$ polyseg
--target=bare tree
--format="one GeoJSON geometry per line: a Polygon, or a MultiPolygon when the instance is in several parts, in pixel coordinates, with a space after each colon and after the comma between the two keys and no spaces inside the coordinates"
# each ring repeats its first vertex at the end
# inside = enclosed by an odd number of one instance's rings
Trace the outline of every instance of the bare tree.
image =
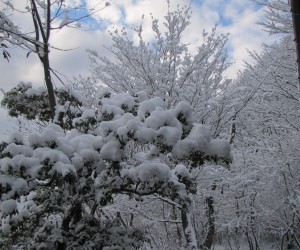
{"type": "Polygon", "coordinates": [[[102,1],[92,8],[88,8],[84,5],[74,5],[74,3],[67,3],[63,0],[30,0],[24,10],[18,8],[14,6],[13,1],[4,1],[5,9],[0,11],[0,40],[3,51],[4,58],[9,59],[10,55],[5,49],[5,42],[12,43],[29,51],[27,57],[30,53],[34,53],[38,56],[43,67],[45,83],[47,88],[52,120],[54,118],[56,102],[52,76],[53,74],[58,77],[51,67],[49,56],[50,52],[50,48],[59,49],[52,46],[49,42],[52,32],[52,31],[61,29],[67,26],[75,28],[79,21],[85,18],[90,17],[95,13],[109,6],[111,4],[102,1]],[[13,13],[19,12],[30,17],[32,22],[32,30],[28,32],[20,28],[11,20],[10,16],[6,15],[9,10],[13,13]]]}

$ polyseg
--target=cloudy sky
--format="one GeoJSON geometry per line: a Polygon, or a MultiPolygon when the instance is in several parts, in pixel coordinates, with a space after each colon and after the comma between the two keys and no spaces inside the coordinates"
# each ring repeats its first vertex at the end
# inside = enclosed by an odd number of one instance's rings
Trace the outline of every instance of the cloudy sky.
{"type": "MultiPolygon", "coordinates": [[[[108,1],[90,0],[66,0],[75,5],[84,2],[89,6],[97,6],[101,8],[105,6],[106,2],[110,2],[110,6],[106,7],[102,10],[96,13],[93,20],[89,19],[88,22],[91,28],[79,29],[72,29],[64,28],[54,32],[51,41],[52,45],[69,51],[61,51],[53,50],[50,54],[52,67],[60,72],[63,78],[70,78],[79,74],[86,76],[89,74],[89,63],[86,49],[93,49],[98,50],[100,54],[110,56],[102,45],[108,46],[112,43],[108,31],[115,27],[121,27],[125,26],[130,28],[141,24],[142,15],[145,15],[144,23],[144,37],[150,39],[151,35],[151,25],[150,12],[155,17],[162,21],[164,16],[167,11],[168,6],[166,0],[112,0],[108,1]],[[99,24],[96,20],[102,20],[99,24]]],[[[271,43],[275,38],[271,37],[260,28],[256,23],[264,18],[264,11],[262,7],[256,5],[252,0],[193,0],[191,7],[192,11],[191,24],[187,29],[183,38],[183,41],[191,44],[191,49],[201,43],[202,33],[203,29],[209,30],[217,23],[219,23],[218,32],[223,33],[230,33],[229,40],[227,46],[229,54],[229,59],[234,65],[226,72],[229,77],[234,78],[238,70],[242,69],[243,61],[249,60],[247,50],[255,50],[260,53],[262,43],[271,43]]],[[[0,60],[0,88],[6,91],[15,86],[21,81],[27,82],[31,82],[36,86],[44,84],[42,70],[40,63],[36,55],[31,55],[27,58],[26,56],[27,52],[12,46],[9,51],[12,59],[8,62],[2,58],[0,60]]],[[[0,139],[5,139],[12,129],[12,123],[10,122],[4,109],[0,107],[0,139]]],[[[12,15],[13,21],[25,31],[32,31],[30,19],[19,13],[20,14],[12,15]]],[[[189,4],[190,0],[171,0],[171,7],[176,8],[177,4],[182,5],[189,4]]],[[[17,0],[11,1],[15,7],[24,8],[21,4],[28,1],[22,1],[17,0]]],[[[3,3],[0,3],[0,9],[3,9],[3,3]]]]}

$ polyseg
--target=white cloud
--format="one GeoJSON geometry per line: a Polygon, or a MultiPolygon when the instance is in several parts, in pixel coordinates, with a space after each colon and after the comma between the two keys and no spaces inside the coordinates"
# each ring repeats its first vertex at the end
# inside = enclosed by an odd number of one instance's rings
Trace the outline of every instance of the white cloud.
{"type": "Polygon", "coordinates": [[[74,8],[79,7],[83,4],[84,1],[80,0],[65,0],[64,3],[64,5],[70,8],[74,8]]]}
{"type": "Polygon", "coordinates": [[[103,21],[114,23],[119,22],[122,16],[122,14],[120,8],[118,8],[118,6],[113,3],[109,3],[114,1],[107,1],[91,0],[86,0],[86,4],[88,9],[96,9],[100,11],[96,11],[93,15],[93,18],[100,21],[101,20],[105,20],[103,21]]]}
{"type": "Polygon", "coordinates": [[[100,49],[103,42],[109,39],[105,37],[103,32],[92,31],[88,31],[69,29],[63,29],[53,36],[51,40],[52,44],[59,49],[52,49],[50,55],[50,59],[52,67],[57,70],[61,73],[69,77],[81,73],[86,75],[89,70],[88,66],[89,64],[86,49],[90,48],[94,48],[98,47],[100,49]],[[59,50],[61,49],[66,51],[59,50]]]}
{"type": "Polygon", "coordinates": [[[254,50],[258,52],[258,53],[262,52],[262,43],[271,43],[275,41],[276,37],[269,36],[266,32],[262,31],[261,27],[256,23],[264,18],[264,12],[263,8],[257,10],[252,2],[248,1],[242,1],[232,0],[226,7],[224,12],[226,17],[232,19],[232,24],[221,28],[224,33],[230,33],[229,42],[230,52],[230,60],[234,63],[230,69],[228,69],[227,74],[230,76],[234,76],[238,70],[242,70],[244,62],[250,60],[247,50],[253,51],[254,50]],[[245,2],[245,5],[242,3],[245,2]]]}

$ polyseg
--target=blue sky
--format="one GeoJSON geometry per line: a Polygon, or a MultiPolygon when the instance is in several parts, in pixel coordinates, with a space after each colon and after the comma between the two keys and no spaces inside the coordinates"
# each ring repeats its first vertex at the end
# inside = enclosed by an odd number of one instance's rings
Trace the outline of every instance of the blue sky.
{"type": "MultiPolygon", "coordinates": [[[[99,3],[105,5],[106,2],[110,2],[110,6],[95,14],[92,29],[62,29],[53,33],[51,43],[63,49],[77,48],[68,52],[57,51],[53,50],[50,54],[53,68],[57,69],[67,77],[71,77],[80,74],[88,76],[89,72],[89,64],[86,49],[94,49],[104,56],[110,56],[107,51],[103,49],[103,45],[110,46],[112,42],[108,33],[108,29],[123,27],[126,23],[126,27],[132,27],[140,25],[142,15],[145,14],[144,27],[144,35],[145,39],[150,39],[152,35],[150,13],[161,21],[167,10],[167,3],[163,0],[111,0],[107,1],[91,0],[84,1],[88,7],[92,7],[99,3]],[[95,20],[102,20],[106,20],[99,23],[95,20]]],[[[246,50],[255,50],[259,52],[262,50],[261,44],[266,42],[270,43],[275,40],[264,32],[261,29],[256,23],[264,17],[263,9],[254,4],[252,0],[194,0],[192,3],[192,14],[191,23],[186,32],[184,38],[184,42],[191,43],[191,50],[195,49],[201,41],[203,29],[210,30],[214,24],[220,22],[218,30],[221,33],[230,33],[227,47],[229,50],[229,60],[234,63],[230,70],[226,74],[231,77],[235,77],[238,70],[242,69],[243,60],[250,60],[246,50]]],[[[12,57],[9,63],[2,59],[0,60],[1,78],[0,87],[6,91],[15,86],[21,81],[32,82],[34,86],[38,86],[43,85],[43,73],[40,63],[35,55],[26,58],[26,52],[14,47],[10,52],[12,57]]],[[[0,139],[6,138],[12,129],[12,125],[9,121],[5,111],[1,107],[0,112],[0,139]]],[[[17,24],[25,30],[29,31],[31,25],[30,20],[25,18],[24,15],[19,14],[14,16],[17,24]]],[[[189,4],[190,0],[171,0],[171,6],[189,4]]],[[[83,0],[67,0],[65,2],[74,6],[78,5],[83,0]]],[[[11,2],[17,7],[21,8],[25,1],[16,0],[11,2]]],[[[0,10],[4,4],[0,1],[0,10]]]]}

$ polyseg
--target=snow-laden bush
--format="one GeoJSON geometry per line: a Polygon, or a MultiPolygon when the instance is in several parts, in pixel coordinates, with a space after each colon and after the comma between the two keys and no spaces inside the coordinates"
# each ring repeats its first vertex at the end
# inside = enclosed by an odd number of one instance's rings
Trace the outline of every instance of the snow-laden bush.
{"type": "MultiPolygon", "coordinates": [[[[0,209],[2,238],[0,242],[2,246],[16,245],[33,248],[60,249],[72,249],[76,248],[103,249],[111,247],[126,249],[139,246],[148,239],[139,229],[125,225],[118,214],[112,217],[105,215],[105,207],[114,203],[114,198],[120,194],[127,195],[137,200],[144,196],[152,195],[166,198],[177,204],[182,214],[182,222],[187,244],[192,248],[198,246],[190,217],[192,198],[191,194],[196,193],[196,184],[190,172],[192,167],[199,166],[206,160],[221,161],[227,163],[231,160],[229,142],[225,140],[212,138],[209,127],[199,124],[194,124],[191,117],[191,107],[186,103],[180,103],[173,109],[164,109],[160,98],[145,99],[123,94],[114,95],[110,94],[102,97],[97,108],[93,110],[81,108],[81,114],[72,121],[73,129],[67,130],[51,122],[42,133],[29,135],[27,139],[14,133],[8,144],[3,145],[0,160],[0,192],[1,198],[0,209]],[[133,156],[128,155],[128,149],[134,146],[133,156]],[[169,161],[164,161],[162,155],[168,156],[169,161]]],[[[72,102],[80,104],[74,93],[72,102]]]]}

